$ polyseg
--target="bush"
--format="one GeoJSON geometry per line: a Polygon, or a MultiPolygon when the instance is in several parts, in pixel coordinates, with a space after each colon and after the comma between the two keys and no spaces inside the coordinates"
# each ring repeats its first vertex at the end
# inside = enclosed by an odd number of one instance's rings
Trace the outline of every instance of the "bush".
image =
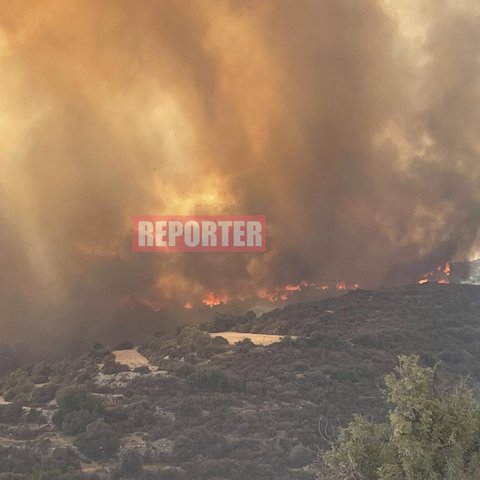
{"type": "Polygon", "coordinates": [[[212,367],[210,368],[198,368],[191,374],[189,378],[194,387],[204,390],[227,393],[232,391],[240,389],[240,383],[223,371],[217,368],[212,367]]]}
{"type": "Polygon", "coordinates": [[[46,423],[46,419],[40,410],[33,408],[32,407],[24,417],[24,421],[27,423],[46,423]]]}
{"type": "Polygon", "coordinates": [[[187,326],[183,327],[177,336],[177,341],[179,346],[184,353],[189,352],[196,352],[200,347],[212,344],[212,340],[210,336],[206,333],[193,326],[187,326]]]}
{"type": "Polygon", "coordinates": [[[59,408],[53,417],[53,421],[56,427],[61,429],[67,434],[74,435],[84,431],[87,425],[93,422],[102,416],[103,410],[99,402],[93,396],[89,394],[84,386],[79,385],[77,386],[71,386],[63,388],[57,391],[56,400],[59,408]]]}
{"type": "Polygon", "coordinates": [[[307,465],[312,462],[314,458],[314,454],[311,449],[310,449],[300,444],[293,447],[288,456],[287,462],[290,467],[299,468],[307,465]]]}
{"type": "Polygon", "coordinates": [[[55,394],[59,388],[59,386],[53,383],[48,383],[38,387],[33,390],[31,396],[31,403],[34,405],[41,406],[46,404],[55,398],[55,394]]]}
{"type": "Polygon", "coordinates": [[[480,477],[480,405],[469,388],[464,383],[447,392],[441,392],[435,382],[435,368],[420,367],[418,356],[400,356],[396,373],[386,376],[388,398],[392,406],[388,423],[376,424],[368,421],[361,417],[356,417],[350,425],[341,431],[337,445],[323,456],[325,461],[339,480],[358,478],[369,480],[468,480],[480,477]]]}
{"type": "Polygon", "coordinates": [[[149,466],[149,468],[144,470],[142,477],[142,480],[187,480],[187,476],[184,470],[178,467],[153,467],[149,466]]]}
{"type": "Polygon", "coordinates": [[[181,401],[178,406],[176,411],[177,417],[199,417],[201,414],[201,409],[198,405],[195,399],[188,398],[181,401]]]}
{"type": "Polygon", "coordinates": [[[32,480],[61,480],[62,476],[62,472],[57,468],[52,467],[48,466],[40,465],[35,468],[33,473],[32,480]]]}
{"type": "Polygon", "coordinates": [[[21,417],[23,413],[23,409],[21,405],[14,403],[8,404],[0,405],[0,423],[9,424],[17,424],[21,417]]]}
{"type": "Polygon", "coordinates": [[[104,357],[110,354],[111,354],[111,349],[100,342],[95,342],[92,346],[89,351],[89,356],[95,360],[97,361],[101,361],[104,357]]]}
{"type": "Polygon", "coordinates": [[[199,454],[209,457],[220,457],[225,454],[228,447],[225,437],[221,435],[212,432],[202,427],[194,429],[187,430],[176,438],[173,448],[174,453],[179,461],[186,461],[199,454]]]}
{"type": "Polygon", "coordinates": [[[29,397],[34,388],[34,385],[31,381],[27,372],[21,369],[17,369],[6,377],[3,382],[3,396],[5,400],[23,404],[27,403],[29,397]]]}
{"type": "Polygon", "coordinates": [[[124,340],[120,342],[113,347],[113,350],[128,350],[136,348],[133,342],[126,340],[124,340]]]}
{"type": "Polygon", "coordinates": [[[116,374],[122,372],[128,371],[130,370],[128,366],[123,364],[118,363],[113,360],[109,359],[110,360],[105,361],[104,365],[101,370],[102,373],[107,374],[116,374]]]}
{"type": "Polygon", "coordinates": [[[221,336],[217,336],[212,339],[212,343],[215,345],[224,346],[228,346],[229,344],[228,340],[225,337],[221,336]]]}
{"type": "Polygon", "coordinates": [[[143,469],[143,462],[141,454],[138,451],[129,449],[130,450],[126,450],[122,456],[120,469],[123,477],[130,478],[137,478],[141,473],[143,469]]]}
{"type": "Polygon", "coordinates": [[[76,435],[80,433],[85,431],[87,426],[92,423],[99,418],[98,412],[90,412],[84,409],[67,413],[63,416],[63,420],[61,428],[63,432],[67,435],[76,435]]]}
{"type": "Polygon", "coordinates": [[[246,338],[235,343],[236,346],[239,351],[243,352],[247,352],[256,347],[255,346],[255,345],[250,339],[246,338]]]}
{"type": "Polygon", "coordinates": [[[102,420],[97,420],[97,421],[88,425],[86,432],[79,434],[75,440],[75,444],[83,455],[95,460],[98,460],[110,458],[118,449],[120,444],[119,437],[109,425],[102,420]]]}
{"type": "MultiPolygon", "coordinates": [[[[120,466],[115,469],[112,474],[111,477],[112,480],[118,480],[137,479],[142,478],[142,480],[146,478],[142,475],[143,469],[143,459],[141,454],[137,450],[129,449],[122,453],[120,466]]],[[[155,479],[158,477],[154,477],[155,479]]]]}
{"type": "Polygon", "coordinates": [[[138,373],[143,375],[151,373],[150,368],[146,365],[140,365],[142,366],[135,367],[133,370],[133,372],[138,373]]]}
{"type": "Polygon", "coordinates": [[[43,383],[48,382],[49,378],[54,372],[53,368],[46,362],[41,361],[37,363],[33,368],[31,378],[33,383],[43,383]]]}
{"type": "Polygon", "coordinates": [[[60,389],[56,395],[56,400],[59,408],[65,412],[75,411],[84,409],[88,411],[92,411],[98,406],[95,399],[88,392],[85,386],[81,385],[73,385],[60,389]]]}

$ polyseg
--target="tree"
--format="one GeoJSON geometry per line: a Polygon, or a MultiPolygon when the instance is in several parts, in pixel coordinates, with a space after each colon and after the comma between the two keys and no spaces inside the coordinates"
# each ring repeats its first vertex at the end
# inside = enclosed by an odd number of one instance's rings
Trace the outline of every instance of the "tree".
{"type": "Polygon", "coordinates": [[[222,392],[226,393],[230,392],[238,387],[234,379],[222,370],[215,367],[203,367],[195,370],[191,376],[190,374],[190,381],[196,388],[216,392],[222,392]]]}
{"type": "Polygon", "coordinates": [[[64,432],[69,435],[74,435],[84,431],[87,425],[93,422],[99,418],[103,412],[102,406],[87,390],[84,385],[73,385],[58,390],[56,394],[56,400],[59,407],[53,418],[54,424],[64,432]]]}
{"type": "Polygon", "coordinates": [[[180,331],[177,336],[177,341],[179,346],[183,352],[196,352],[200,347],[212,344],[212,340],[210,336],[206,333],[193,326],[184,326],[180,331]]]}
{"type": "Polygon", "coordinates": [[[91,347],[89,351],[89,356],[95,360],[98,361],[102,360],[103,358],[111,353],[111,349],[100,342],[95,342],[91,347]]]}
{"type": "Polygon", "coordinates": [[[87,426],[86,432],[79,434],[75,440],[75,444],[84,455],[92,459],[97,460],[109,458],[118,450],[120,444],[119,437],[110,426],[101,419],[87,426]]]}
{"type": "Polygon", "coordinates": [[[30,401],[34,405],[40,406],[46,404],[55,398],[55,395],[60,386],[54,383],[47,383],[47,384],[36,387],[32,392],[30,401]]]}
{"type": "Polygon", "coordinates": [[[133,349],[135,348],[135,344],[132,342],[128,340],[124,340],[120,342],[113,347],[113,350],[128,350],[133,349]]]}
{"type": "Polygon", "coordinates": [[[92,423],[99,418],[98,413],[94,411],[90,412],[84,409],[69,412],[64,415],[62,425],[61,427],[63,432],[67,435],[76,435],[82,432],[84,432],[87,426],[92,423]]]}
{"type": "Polygon", "coordinates": [[[138,478],[141,473],[143,469],[143,462],[141,454],[137,450],[127,449],[122,456],[121,465],[121,472],[124,477],[129,478],[138,478]]]}
{"type": "Polygon", "coordinates": [[[130,370],[128,366],[124,364],[121,364],[117,362],[116,363],[114,359],[106,359],[101,370],[102,374],[116,374],[122,372],[128,371],[130,370]]]}
{"type": "Polygon", "coordinates": [[[394,373],[386,376],[387,394],[391,407],[388,423],[375,424],[362,417],[356,417],[351,424],[341,431],[336,445],[322,457],[328,467],[330,476],[320,478],[375,480],[467,480],[480,477],[480,403],[474,398],[473,391],[463,382],[443,392],[436,383],[436,368],[421,367],[418,356],[399,356],[399,365],[394,373]]]}
{"type": "Polygon", "coordinates": [[[21,405],[14,403],[9,404],[0,405],[0,423],[11,424],[16,424],[18,423],[23,412],[23,409],[21,405]]]}

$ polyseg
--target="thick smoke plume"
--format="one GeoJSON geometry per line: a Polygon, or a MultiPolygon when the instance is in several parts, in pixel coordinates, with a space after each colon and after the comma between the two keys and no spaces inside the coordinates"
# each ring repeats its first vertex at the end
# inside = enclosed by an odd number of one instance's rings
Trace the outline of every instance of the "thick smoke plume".
{"type": "Polygon", "coordinates": [[[137,332],[145,325],[156,330],[176,321],[176,312],[189,300],[194,307],[208,291],[249,299],[258,290],[301,281],[330,283],[342,280],[370,287],[409,282],[447,260],[464,259],[475,253],[480,216],[479,70],[480,10],[478,2],[451,0],[394,1],[348,0],[231,0],[139,1],[129,0],[17,0],[3,3],[0,13],[0,328],[2,339],[45,345],[77,343],[82,339],[137,332]],[[269,229],[269,252],[263,255],[175,254],[134,254],[130,252],[130,217],[139,214],[193,214],[265,214],[269,229]]]}

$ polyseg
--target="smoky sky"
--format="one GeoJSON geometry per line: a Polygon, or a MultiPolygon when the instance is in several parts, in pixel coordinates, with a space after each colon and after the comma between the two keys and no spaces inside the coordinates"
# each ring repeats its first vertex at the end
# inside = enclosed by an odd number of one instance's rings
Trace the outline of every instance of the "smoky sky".
{"type": "Polygon", "coordinates": [[[479,98],[480,7],[474,1],[310,0],[179,1],[86,0],[7,1],[0,11],[0,330],[3,340],[69,343],[117,332],[127,335],[141,324],[157,330],[176,321],[171,311],[190,300],[196,306],[209,290],[247,298],[259,290],[302,281],[330,283],[342,280],[368,287],[408,283],[447,260],[463,260],[476,254],[480,221],[479,98]],[[262,214],[268,219],[268,253],[259,255],[227,254],[133,254],[130,250],[130,218],[136,214],[262,214]]]}

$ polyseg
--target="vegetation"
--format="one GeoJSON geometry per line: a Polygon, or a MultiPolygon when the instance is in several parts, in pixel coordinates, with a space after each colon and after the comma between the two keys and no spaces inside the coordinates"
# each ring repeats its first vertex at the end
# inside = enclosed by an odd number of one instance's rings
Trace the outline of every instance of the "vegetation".
{"type": "MultiPolygon", "coordinates": [[[[450,425],[462,426],[458,412],[468,417],[470,410],[454,412],[459,404],[469,398],[461,386],[449,392],[441,386],[469,373],[472,387],[480,377],[480,287],[456,285],[426,285],[374,291],[358,291],[336,298],[286,307],[257,317],[254,313],[232,317],[218,317],[211,323],[222,331],[227,329],[298,336],[267,346],[256,346],[247,340],[231,346],[225,339],[213,339],[200,328],[191,326],[153,336],[137,349],[149,359],[150,365],[133,369],[116,363],[110,346],[97,343],[79,358],[11,367],[0,380],[0,393],[8,403],[0,406],[0,479],[29,480],[33,478],[109,480],[113,478],[223,480],[313,480],[319,471],[317,453],[330,447],[335,434],[324,426],[344,426],[334,450],[339,454],[348,441],[364,462],[356,461],[365,471],[351,473],[364,480],[376,479],[378,469],[384,465],[384,479],[405,480],[401,461],[390,413],[395,402],[407,402],[399,396],[407,389],[399,384],[396,397],[386,398],[382,391],[395,391],[386,374],[396,366],[399,354],[417,354],[428,372],[433,372],[434,402],[421,409],[451,419],[450,425]],[[434,410],[450,403],[456,407],[434,410]],[[62,458],[59,448],[70,452],[62,458]]],[[[458,450],[437,447],[428,462],[440,468],[442,455],[448,454],[448,465],[465,471],[474,463],[475,440],[470,441],[463,456],[464,464],[454,462],[458,450]]],[[[333,458],[323,467],[326,478],[348,478],[333,458]]],[[[437,430],[438,442],[453,432],[455,439],[467,437],[468,430],[437,430]]],[[[403,379],[397,370],[392,382],[403,379]]],[[[436,471],[439,480],[447,477],[436,471]]]]}
{"type": "Polygon", "coordinates": [[[62,389],[57,392],[56,397],[58,408],[53,417],[53,423],[67,435],[75,435],[85,431],[88,425],[100,418],[102,408],[98,401],[88,392],[85,386],[70,386],[62,389]]]}
{"type": "Polygon", "coordinates": [[[120,445],[119,437],[110,426],[101,419],[88,425],[86,431],[77,436],[75,444],[84,455],[91,459],[98,460],[111,457],[118,449],[120,445]]]}
{"type": "Polygon", "coordinates": [[[469,480],[480,477],[480,404],[469,387],[463,382],[451,389],[443,390],[436,380],[436,368],[421,367],[418,356],[400,356],[400,361],[395,373],[386,376],[388,399],[391,405],[388,422],[374,423],[358,415],[340,434],[337,446],[324,455],[324,461],[331,469],[331,475],[323,478],[378,480],[469,480]]]}

